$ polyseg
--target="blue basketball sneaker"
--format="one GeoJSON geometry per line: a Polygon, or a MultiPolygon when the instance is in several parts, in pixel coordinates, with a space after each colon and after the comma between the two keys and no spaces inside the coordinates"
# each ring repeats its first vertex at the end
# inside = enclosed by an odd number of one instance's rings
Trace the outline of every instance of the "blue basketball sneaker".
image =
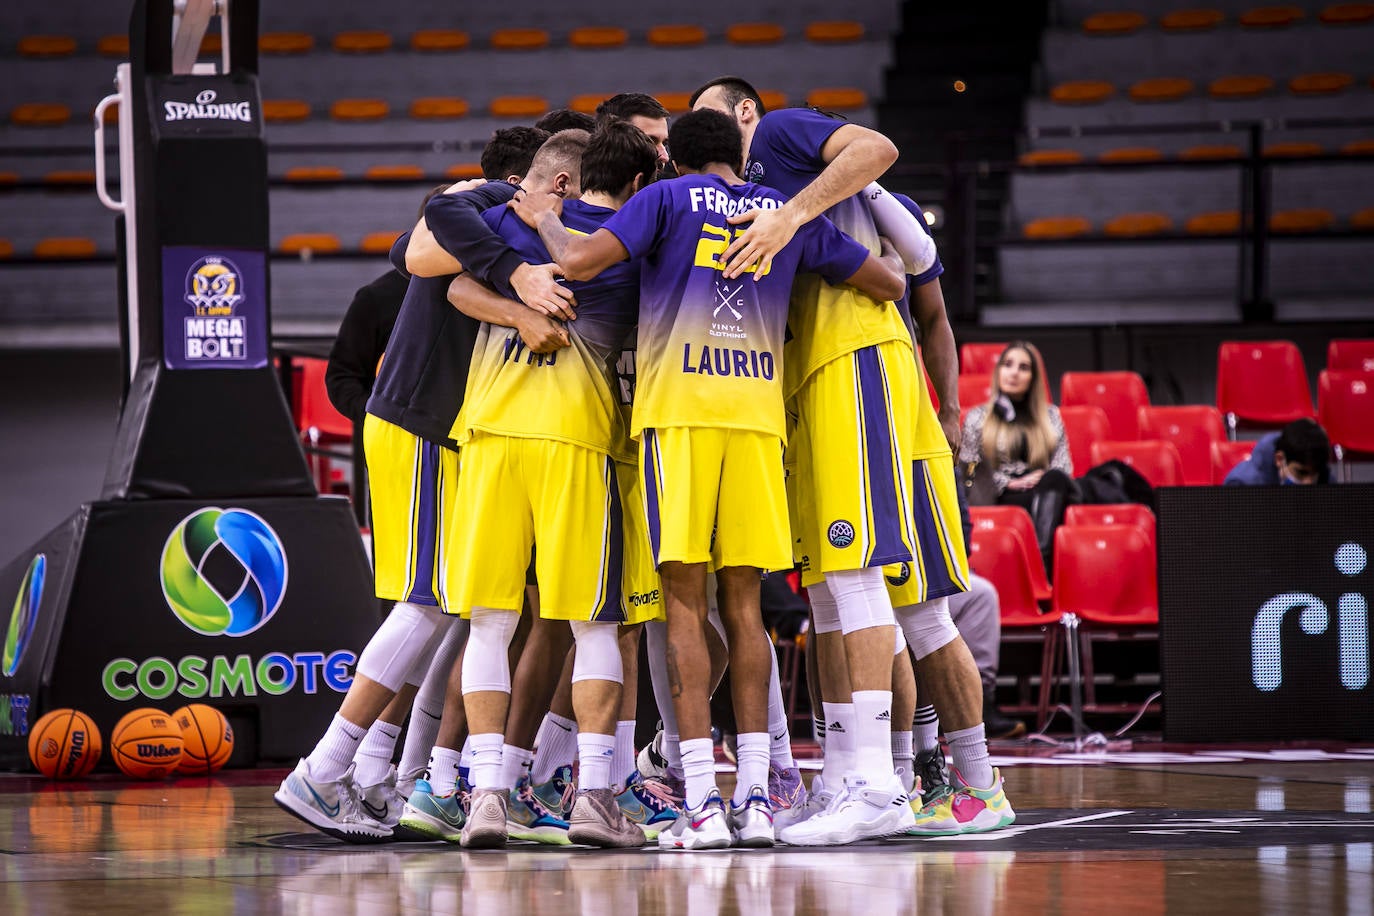
{"type": "Polygon", "coordinates": [[[569,823],[549,810],[534,793],[526,775],[518,781],[515,789],[511,791],[507,812],[507,832],[508,838],[552,845],[571,845],[568,837],[569,823]]]}
{"type": "Polygon", "coordinates": [[[548,781],[530,786],[531,791],[542,806],[553,816],[565,819],[570,814],[574,801],[576,789],[572,765],[564,765],[556,769],[548,781]]]}
{"type": "Polygon", "coordinates": [[[414,790],[405,805],[398,826],[409,832],[424,838],[441,840],[457,844],[467,815],[468,792],[458,789],[446,795],[435,795],[429,782],[424,779],[417,779],[414,790]]]}
{"type": "Polygon", "coordinates": [[[627,788],[616,796],[616,801],[628,820],[638,825],[644,832],[647,841],[655,841],[662,830],[666,829],[677,819],[682,801],[681,796],[673,793],[670,785],[662,780],[652,778],[644,779],[636,769],[627,780],[627,788]]]}

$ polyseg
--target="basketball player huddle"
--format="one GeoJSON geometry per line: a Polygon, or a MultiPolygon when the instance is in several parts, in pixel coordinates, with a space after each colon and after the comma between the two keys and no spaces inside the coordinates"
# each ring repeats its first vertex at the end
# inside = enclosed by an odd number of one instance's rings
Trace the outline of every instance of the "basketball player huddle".
{"type": "Polygon", "coordinates": [[[757,91],[741,78],[721,77],[696,90],[691,112],[673,120],[652,96],[626,92],[602,103],[595,118],[557,111],[532,128],[498,130],[482,156],[486,182],[463,182],[430,199],[416,228],[396,242],[391,261],[412,278],[370,401],[363,434],[372,494],[377,596],[397,603],[361,655],[352,687],[322,740],[279,787],[277,804],[323,832],[356,843],[438,839],[486,849],[517,841],[673,850],[843,844],[892,835],[944,835],[1000,829],[1015,819],[984,739],[980,676],[950,617],[946,598],[966,589],[968,575],[950,452],[958,421],[952,340],[936,280],[942,268],[917,206],[875,184],[898,154],[882,134],[808,109],[765,111],[757,91]],[[799,567],[812,607],[809,661],[820,677],[814,704],[825,765],[807,788],[792,755],[775,654],[760,617],[760,577],[799,567]],[[729,798],[717,786],[709,701],[728,664],[736,725],[737,780],[729,798]],[[634,734],[641,639],[663,728],[636,756],[634,734]],[[923,701],[937,710],[953,760],[946,768],[935,722],[912,734],[918,680],[923,701]],[[937,415],[917,364],[914,327],[919,326],[942,399],[937,415]],[[410,722],[399,767],[391,763],[407,714],[410,722]]]}

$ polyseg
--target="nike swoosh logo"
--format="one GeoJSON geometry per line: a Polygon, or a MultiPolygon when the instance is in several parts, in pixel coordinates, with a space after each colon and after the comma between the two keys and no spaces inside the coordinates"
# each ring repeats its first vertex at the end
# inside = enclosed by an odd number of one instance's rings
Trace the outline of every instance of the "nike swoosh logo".
{"type": "Polygon", "coordinates": [[[787,733],[785,732],[775,736],[772,736],[772,740],[776,741],[780,741],[787,737],[787,733]]]}
{"type": "Polygon", "coordinates": [[[362,799],[362,806],[368,815],[379,821],[385,821],[389,812],[389,805],[385,802],[380,809],[373,806],[364,799],[362,799]]]}
{"type": "Polygon", "coordinates": [[[690,824],[692,829],[698,829],[709,819],[719,813],[717,810],[711,810],[702,814],[701,816],[692,818],[690,824]]]}
{"type": "Polygon", "coordinates": [[[331,818],[338,816],[340,809],[340,803],[338,802],[331,806],[325,802],[315,790],[308,783],[304,783],[318,804],[331,818]]]}

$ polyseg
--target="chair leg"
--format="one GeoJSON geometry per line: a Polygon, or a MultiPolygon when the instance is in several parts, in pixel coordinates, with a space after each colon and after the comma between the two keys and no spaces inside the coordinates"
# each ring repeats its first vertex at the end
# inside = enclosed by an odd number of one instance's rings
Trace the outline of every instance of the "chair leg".
{"type": "Polygon", "coordinates": [[[1042,652],[1041,681],[1037,711],[1036,725],[1037,731],[1043,729],[1048,721],[1050,701],[1054,681],[1059,670],[1060,652],[1060,628],[1054,624],[1046,628],[1042,652]]]}
{"type": "Polygon", "coordinates": [[[1084,710],[1095,710],[1097,705],[1095,694],[1095,679],[1093,661],[1093,641],[1091,632],[1080,625],[1078,636],[1082,675],[1084,686],[1084,710]]]}

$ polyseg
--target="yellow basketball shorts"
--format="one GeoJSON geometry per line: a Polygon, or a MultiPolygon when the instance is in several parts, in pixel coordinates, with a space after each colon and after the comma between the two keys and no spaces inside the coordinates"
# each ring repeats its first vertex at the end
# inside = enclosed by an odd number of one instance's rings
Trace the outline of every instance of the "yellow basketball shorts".
{"type": "Polygon", "coordinates": [[[796,394],[797,427],[789,446],[788,464],[796,470],[791,475],[795,561],[801,565],[804,585],[815,584],[825,573],[911,562],[915,538],[913,533],[910,428],[914,413],[909,402],[918,390],[910,348],[896,341],[866,347],[826,363],[809,377],[796,394]]]}
{"type": "Polygon", "coordinates": [[[395,425],[369,414],[364,421],[364,445],[371,501],[375,588],[378,598],[448,609],[442,575],[460,463],[458,452],[423,439],[395,425]]]}
{"type": "Polygon", "coordinates": [[[660,579],[650,545],[648,527],[641,490],[641,480],[637,464],[615,462],[615,467],[621,506],[623,510],[623,569],[621,591],[625,624],[632,624],[665,619],[665,607],[660,579]]]}
{"type": "Polygon", "coordinates": [[[604,453],[554,440],[475,434],[464,447],[464,461],[455,496],[464,513],[448,532],[450,546],[446,585],[450,608],[466,617],[474,606],[520,612],[531,553],[536,544],[535,566],[542,618],[622,623],[622,510],[613,461],[604,453]]]}
{"type": "Polygon", "coordinates": [[[714,568],[742,566],[768,570],[791,569],[787,507],[783,474],[781,439],[759,431],[713,428],[674,427],[644,430],[641,439],[641,467],[644,505],[654,562],[712,563],[714,568]]]}
{"type": "Polygon", "coordinates": [[[947,456],[936,459],[914,461],[912,470],[914,527],[916,542],[913,560],[885,570],[889,595],[894,607],[901,607],[966,591],[969,586],[969,570],[957,495],[953,459],[947,456]]]}

